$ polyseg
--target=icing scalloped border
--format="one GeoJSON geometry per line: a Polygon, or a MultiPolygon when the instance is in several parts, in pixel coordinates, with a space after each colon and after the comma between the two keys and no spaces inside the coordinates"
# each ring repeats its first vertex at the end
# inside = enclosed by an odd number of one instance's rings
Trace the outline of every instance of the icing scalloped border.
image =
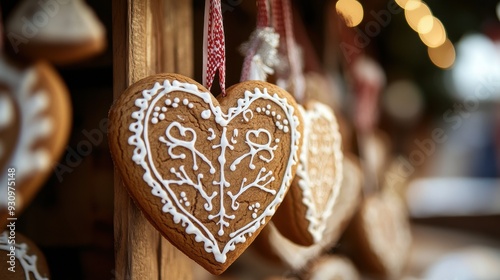
{"type": "Polygon", "coordinates": [[[339,131],[338,124],[334,115],[330,108],[318,102],[314,102],[313,108],[309,110],[300,107],[305,124],[304,127],[304,133],[306,136],[303,140],[303,148],[300,155],[300,159],[296,175],[299,179],[299,185],[302,191],[303,198],[302,203],[307,207],[306,218],[308,221],[308,231],[311,235],[315,243],[319,242],[323,236],[328,218],[332,213],[333,207],[338,196],[343,178],[343,154],[341,148],[342,139],[339,131]],[[307,171],[308,153],[309,144],[307,135],[310,135],[310,126],[314,125],[311,120],[313,114],[318,118],[324,118],[332,122],[333,138],[334,145],[333,147],[335,158],[335,178],[332,186],[333,194],[328,198],[324,213],[317,213],[316,206],[310,186],[310,178],[307,171]]]}
{"type": "Polygon", "coordinates": [[[239,99],[236,106],[229,108],[227,114],[223,113],[221,107],[213,105],[211,93],[200,91],[196,85],[175,80],[171,82],[167,79],[161,84],[157,81],[151,89],[142,91],[142,98],[135,99],[135,105],[140,109],[130,114],[136,121],[130,124],[129,130],[134,133],[128,140],[128,144],[135,146],[132,159],[136,164],[141,166],[145,171],[143,178],[152,189],[152,194],[162,199],[163,206],[162,211],[171,214],[174,222],[183,226],[187,234],[194,234],[196,242],[203,242],[205,251],[213,254],[216,261],[225,264],[227,252],[235,250],[237,244],[246,242],[246,235],[250,236],[260,227],[265,224],[267,217],[271,217],[275,212],[276,206],[282,202],[285,194],[293,179],[292,168],[298,161],[298,153],[300,144],[299,119],[293,106],[289,104],[286,98],[280,98],[277,94],[271,95],[266,88],[261,89],[255,88],[253,92],[246,90],[243,98],[239,99]],[[274,199],[259,216],[249,223],[229,235],[231,239],[220,249],[218,243],[207,229],[208,237],[204,235],[191,219],[197,220],[189,212],[180,213],[174,206],[166,191],[156,180],[153,176],[146,160],[148,152],[146,146],[148,122],[146,112],[150,106],[149,101],[153,100],[153,96],[164,95],[174,91],[180,91],[191,94],[201,99],[210,106],[211,111],[218,114],[215,119],[218,124],[224,127],[235,117],[245,111],[253,101],[263,99],[270,100],[280,107],[290,120],[291,150],[284,176],[279,190],[274,199]],[[144,134],[146,139],[142,139],[144,134]]]}

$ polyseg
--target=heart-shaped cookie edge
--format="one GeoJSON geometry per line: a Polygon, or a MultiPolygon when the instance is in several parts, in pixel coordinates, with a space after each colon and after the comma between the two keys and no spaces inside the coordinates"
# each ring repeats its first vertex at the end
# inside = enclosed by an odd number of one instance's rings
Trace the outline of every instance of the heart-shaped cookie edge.
{"type": "MultiPolygon", "coordinates": [[[[125,186],[136,204],[142,211],[151,224],[167,239],[176,247],[213,274],[220,274],[248,247],[272,216],[282,201],[292,182],[296,169],[301,146],[301,136],[303,132],[303,122],[302,117],[294,100],[286,91],[274,85],[257,81],[244,82],[233,86],[227,90],[229,96],[216,99],[202,86],[189,78],[176,74],[158,74],[141,80],[129,87],[115,102],[110,111],[109,141],[112,154],[115,164],[121,175],[125,186]],[[165,230],[165,224],[161,224],[161,217],[159,221],[149,213],[154,213],[153,209],[164,205],[159,203],[159,198],[151,206],[145,205],[140,201],[146,194],[151,195],[151,187],[146,183],[134,177],[127,169],[123,162],[127,161],[125,149],[128,144],[123,147],[119,145],[124,145],[123,141],[115,142],[119,139],[128,139],[131,133],[128,129],[133,119],[125,114],[131,115],[135,108],[129,105],[132,100],[141,97],[144,90],[152,89],[155,85],[166,80],[172,81],[171,85],[176,81],[177,85],[185,83],[191,88],[203,92],[209,93],[212,101],[224,108],[237,105],[239,100],[250,89],[262,88],[264,92],[273,92],[275,97],[279,97],[293,109],[291,114],[297,123],[294,134],[294,138],[288,160],[290,166],[281,184],[280,190],[275,199],[273,208],[256,225],[261,224],[248,236],[242,235],[242,239],[238,249],[227,252],[227,260],[222,264],[203,257],[202,249],[198,254],[194,253],[196,248],[185,248],[186,240],[194,238],[185,233],[185,226],[181,227],[184,240],[173,240],[180,237],[176,234],[174,238],[169,235],[169,230],[165,230]],[[148,188],[137,188],[136,186],[143,184],[148,188]],[[230,96],[239,96],[234,98],[233,103],[230,96]],[[131,121],[123,121],[124,117],[131,121]],[[125,138],[122,133],[127,134],[125,138]]],[[[168,219],[173,219],[170,214],[168,219]]],[[[197,246],[202,248],[205,246],[197,246]]]]}
{"type": "Polygon", "coordinates": [[[291,241],[299,245],[308,246],[318,243],[322,238],[329,216],[332,215],[332,210],[339,193],[343,177],[343,154],[341,146],[342,140],[336,118],[332,110],[326,105],[314,100],[310,100],[305,104],[305,108],[301,107],[304,123],[303,149],[301,151],[299,165],[289,193],[283,202],[283,206],[277,213],[274,223],[279,231],[283,235],[291,241]],[[321,215],[321,220],[316,221],[317,217],[316,205],[310,188],[305,180],[308,176],[304,162],[308,161],[308,138],[311,134],[313,124],[310,116],[314,113],[331,122],[334,140],[335,162],[335,170],[324,172],[334,172],[335,176],[335,180],[331,186],[333,190],[329,198],[326,202],[325,210],[321,215]],[[296,221],[293,223],[285,223],[286,219],[296,221]]]}
{"type": "MultiPolygon", "coordinates": [[[[31,71],[37,74],[37,79],[36,85],[40,86],[40,83],[45,84],[47,92],[50,92],[50,108],[46,108],[43,112],[52,111],[51,119],[57,121],[57,125],[53,125],[53,130],[50,137],[45,137],[36,143],[37,147],[46,147],[50,156],[50,162],[44,169],[30,174],[21,181],[17,177],[16,198],[16,214],[19,215],[29,204],[38,192],[53,170],[53,166],[57,164],[58,158],[62,155],[70,134],[72,121],[72,108],[68,90],[63,81],[54,68],[45,62],[40,61],[28,67],[27,71],[31,71]]],[[[4,228],[7,223],[8,211],[2,208],[0,211],[0,230],[4,228]]],[[[4,57],[1,57],[2,62],[13,67],[4,57]]]]}

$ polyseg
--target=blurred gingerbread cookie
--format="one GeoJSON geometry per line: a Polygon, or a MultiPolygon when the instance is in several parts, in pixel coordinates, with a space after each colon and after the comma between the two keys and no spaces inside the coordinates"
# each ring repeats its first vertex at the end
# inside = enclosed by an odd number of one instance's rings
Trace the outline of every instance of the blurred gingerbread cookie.
{"type": "Polygon", "coordinates": [[[324,256],[316,260],[310,265],[303,278],[307,280],[359,280],[360,276],[353,264],[347,258],[331,255],[333,256],[324,256]]]}
{"type": "Polygon", "coordinates": [[[18,216],[27,205],[51,172],[54,164],[62,152],[69,134],[71,119],[71,107],[66,88],[54,70],[48,65],[44,63],[38,63],[28,66],[15,66],[4,57],[0,55],[0,167],[2,171],[0,178],[5,183],[0,185],[0,228],[4,227],[7,217],[18,216]]]}
{"type": "Polygon", "coordinates": [[[348,155],[344,159],[343,167],[344,179],[338,196],[338,200],[333,207],[333,211],[336,215],[331,215],[328,219],[323,238],[317,243],[311,246],[300,246],[283,237],[273,224],[269,224],[258,237],[252,246],[268,260],[280,260],[295,271],[303,270],[315,259],[323,253],[334,247],[343,232],[354,214],[361,199],[362,173],[356,159],[352,155],[348,155]]]}
{"type": "Polygon", "coordinates": [[[77,62],[102,52],[106,48],[105,29],[89,6],[82,0],[67,0],[39,1],[25,0],[16,7],[7,20],[6,27],[7,40],[15,53],[19,53],[26,57],[33,59],[44,59],[57,64],[67,64],[77,62]]]}
{"type": "Polygon", "coordinates": [[[389,191],[384,191],[365,198],[359,211],[354,218],[345,234],[342,251],[343,249],[364,273],[378,279],[397,279],[404,267],[411,244],[411,235],[409,223],[405,207],[399,197],[395,194],[389,191]]]}
{"type": "Polygon", "coordinates": [[[342,168],[343,162],[343,155],[341,147],[341,138],[334,113],[327,105],[311,100],[305,104],[304,117],[304,145],[299,158],[299,165],[292,186],[281,207],[277,212],[273,222],[283,236],[300,245],[309,246],[320,241],[326,228],[329,217],[336,214],[332,211],[340,190],[343,176],[342,168]]]}

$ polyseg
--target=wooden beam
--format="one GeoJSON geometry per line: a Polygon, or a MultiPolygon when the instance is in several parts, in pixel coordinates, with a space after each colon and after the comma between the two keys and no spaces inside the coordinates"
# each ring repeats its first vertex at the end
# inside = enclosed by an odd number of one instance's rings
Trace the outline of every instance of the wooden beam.
{"type": "MultiPolygon", "coordinates": [[[[118,0],[113,2],[113,46],[114,98],[118,97],[130,85],[147,76],[163,72],[172,72],[179,73],[192,77],[193,73],[192,10],[192,0],[118,0]]],[[[115,171],[114,198],[115,270],[114,274],[116,279],[169,279],[192,280],[192,261],[163,238],[149,223],[132,201],[123,185],[119,176],[115,171]]]]}

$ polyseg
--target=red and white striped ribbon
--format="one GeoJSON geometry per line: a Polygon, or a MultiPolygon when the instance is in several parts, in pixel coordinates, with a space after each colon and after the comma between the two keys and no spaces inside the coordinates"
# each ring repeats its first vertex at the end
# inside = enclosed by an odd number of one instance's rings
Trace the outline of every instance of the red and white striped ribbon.
{"type": "Polygon", "coordinates": [[[223,96],[225,96],[225,64],[226,60],[225,47],[225,42],[223,24],[221,6],[221,0],[205,0],[205,7],[204,30],[203,55],[203,85],[210,90],[217,70],[219,71],[219,83],[223,96]]]}
{"type": "Polygon", "coordinates": [[[295,40],[293,30],[293,23],[292,8],[290,0],[272,0],[272,10],[273,24],[280,37],[280,42],[284,42],[284,44],[280,43],[280,53],[286,57],[288,61],[288,70],[278,74],[278,78],[286,81],[289,87],[291,82],[294,87],[294,96],[299,102],[303,101],[305,89],[305,82],[302,69],[298,47],[295,40]]]}
{"type": "Polygon", "coordinates": [[[269,4],[267,0],[257,0],[257,28],[261,28],[268,27],[270,23],[269,20],[270,15],[269,12],[269,4]]]}

